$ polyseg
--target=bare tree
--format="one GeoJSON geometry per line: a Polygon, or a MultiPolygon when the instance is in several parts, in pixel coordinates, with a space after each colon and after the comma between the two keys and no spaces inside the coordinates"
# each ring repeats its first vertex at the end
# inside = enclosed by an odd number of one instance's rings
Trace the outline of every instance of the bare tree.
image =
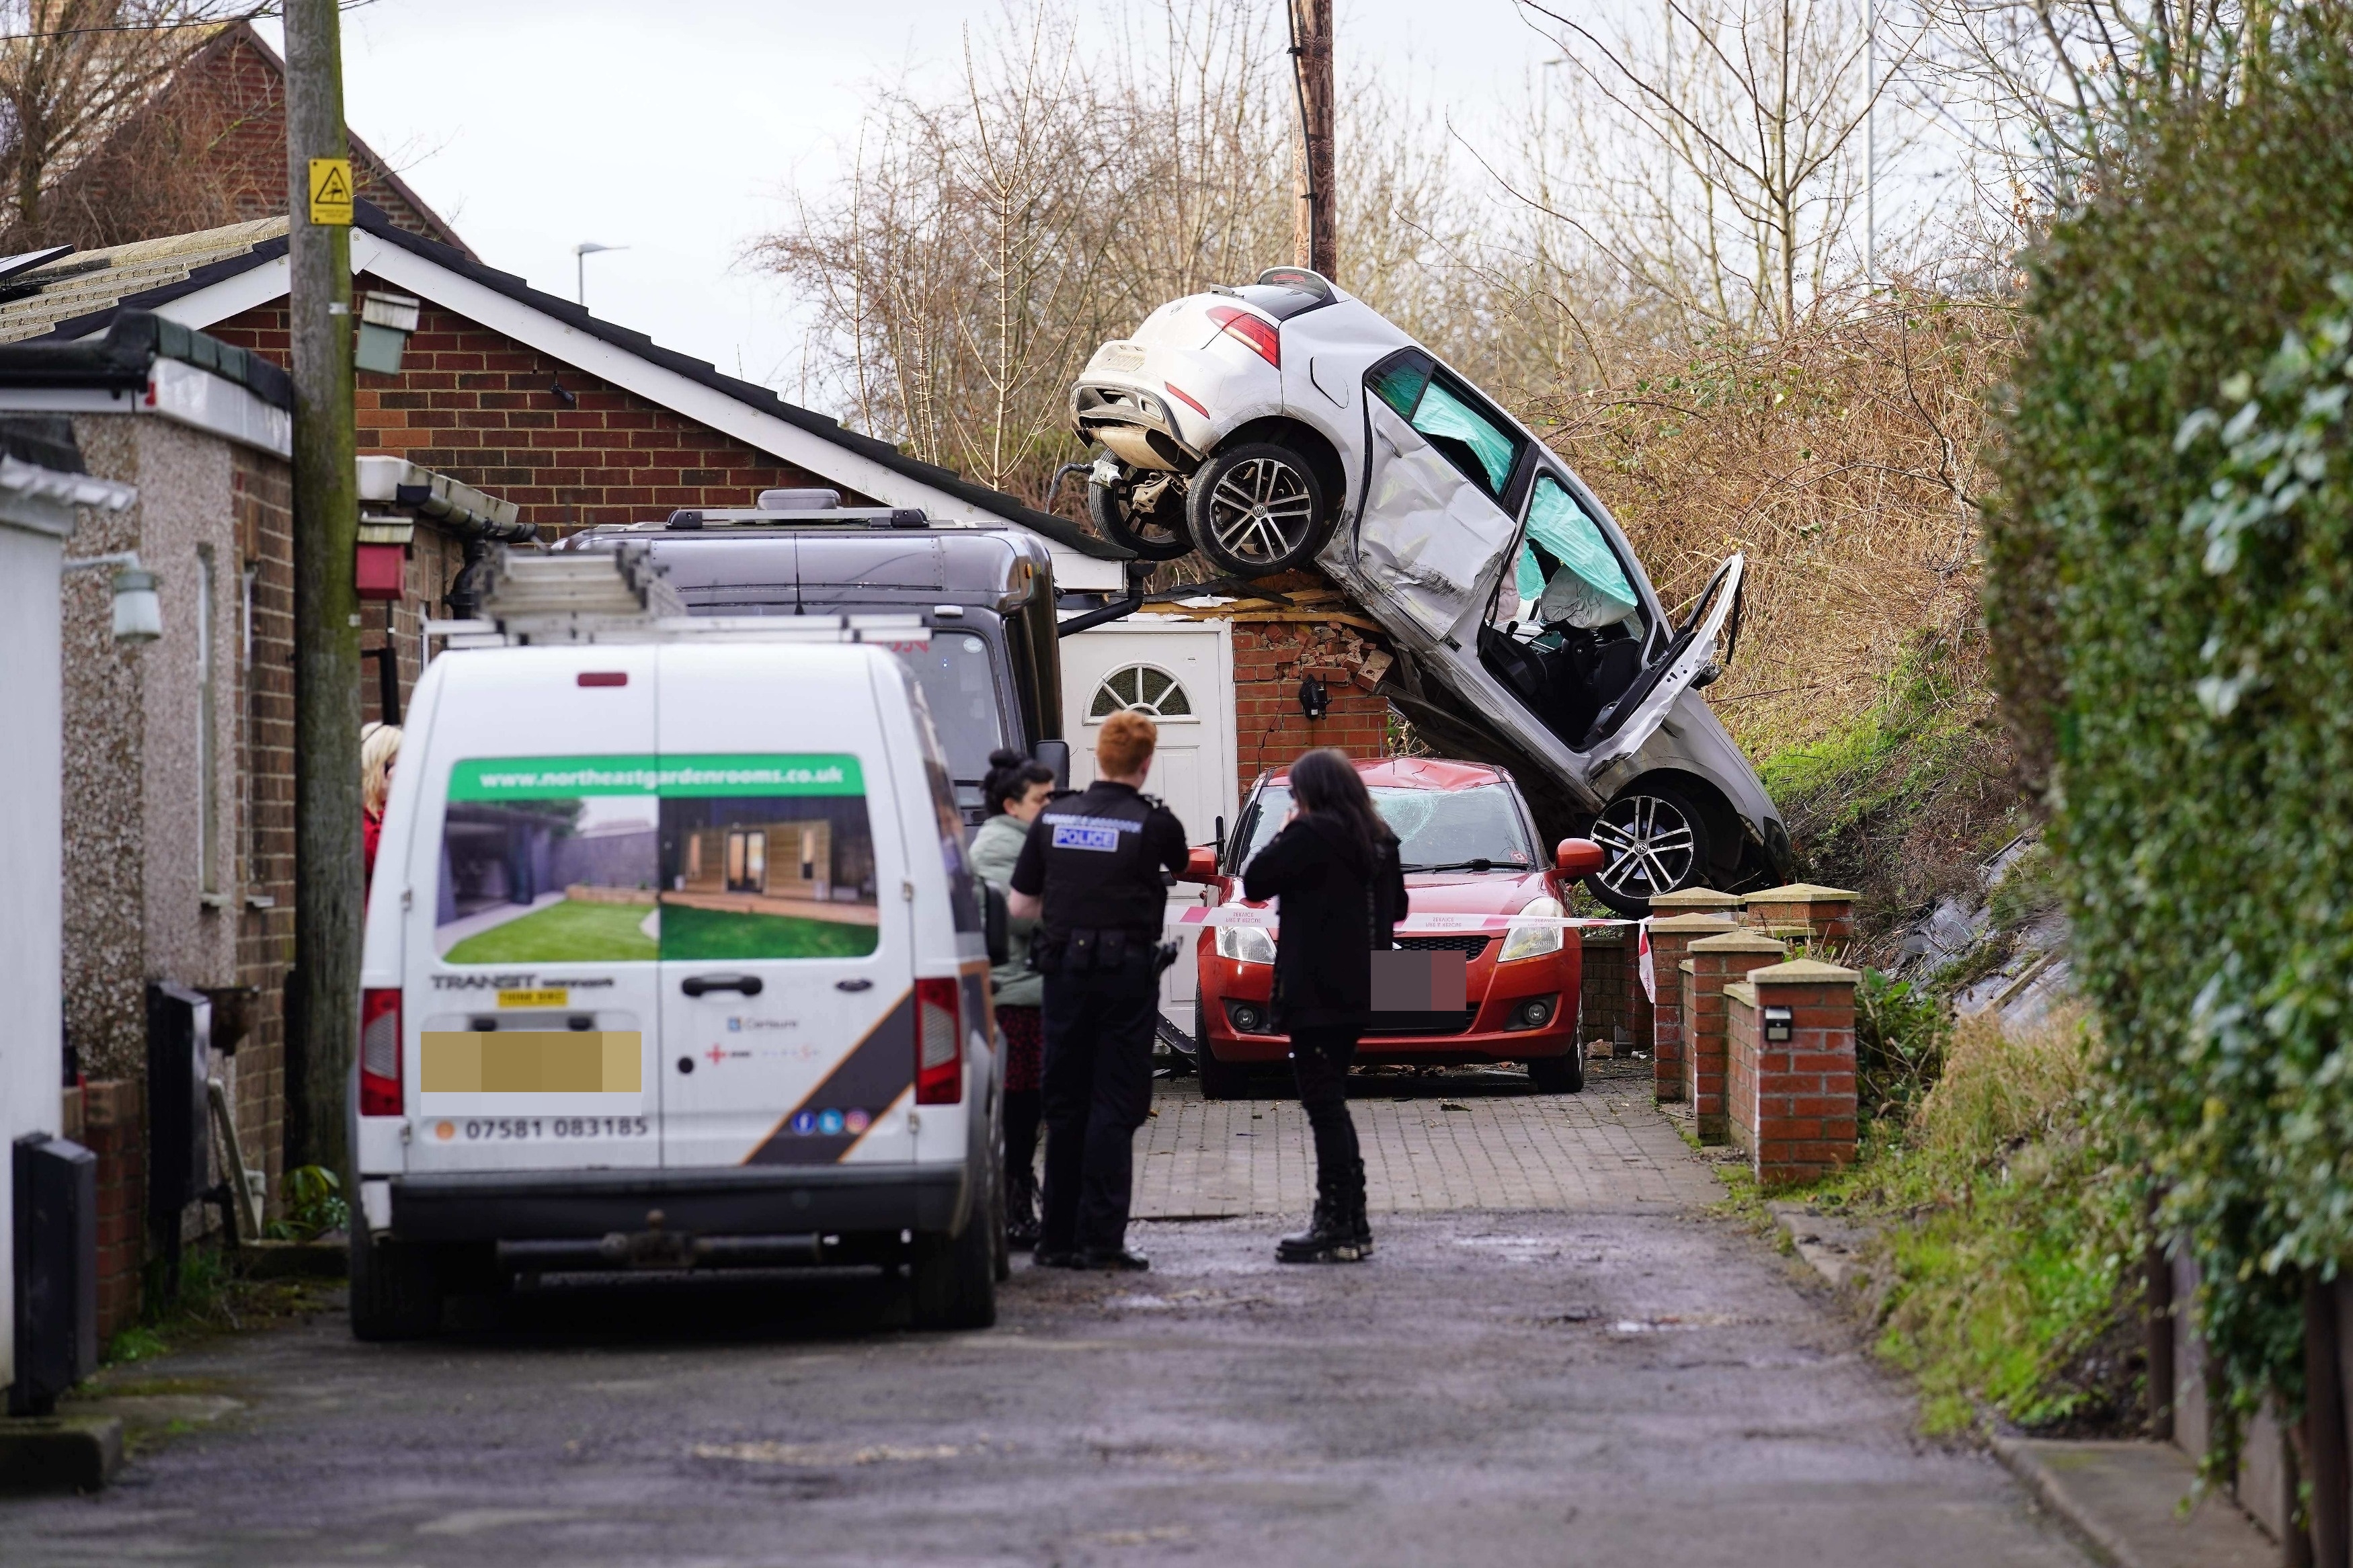
{"type": "Polygon", "coordinates": [[[256,10],[245,0],[0,0],[0,174],[8,205],[4,226],[22,243],[37,244],[48,237],[45,203],[58,178],[100,147],[146,104],[153,91],[208,37],[214,25],[256,10]]]}

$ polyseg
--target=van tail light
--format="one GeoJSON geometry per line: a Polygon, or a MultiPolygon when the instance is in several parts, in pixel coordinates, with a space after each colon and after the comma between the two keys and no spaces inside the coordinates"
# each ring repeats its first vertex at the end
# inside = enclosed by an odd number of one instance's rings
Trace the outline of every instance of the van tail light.
{"type": "Polygon", "coordinates": [[[363,990],[360,1047],[360,1113],[364,1116],[396,1116],[403,1113],[401,1045],[401,991],[397,988],[371,988],[363,990]]]}
{"type": "Polygon", "coordinates": [[[922,978],[915,981],[916,1035],[916,1104],[954,1104],[961,1102],[963,1085],[963,1056],[958,980],[951,978],[922,978]]]}
{"type": "Polygon", "coordinates": [[[1271,366],[1279,369],[1281,364],[1280,342],[1277,328],[1257,315],[1235,307],[1220,305],[1210,308],[1207,312],[1209,319],[1219,325],[1222,333],[1239,339],[1252,349],[1271,366]]]}

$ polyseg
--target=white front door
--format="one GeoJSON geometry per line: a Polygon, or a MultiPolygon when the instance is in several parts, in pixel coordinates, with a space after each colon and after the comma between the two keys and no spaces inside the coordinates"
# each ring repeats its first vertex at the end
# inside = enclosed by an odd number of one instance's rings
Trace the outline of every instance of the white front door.
{"type": "MultiPolygon", "coordinates": [[[[1146,788],[1178,816],[1192,845],[1210,844],[1221,817],[1230,828],[1238,814],[1231,627],[1227,622],[1135,616],[1073,636],[1060,646],[1073,786],[1082,788],[1095,780],[1094,744],[1103,721],[1113,712],[1134,708],[1154,718],[1159,729],[1158,747],[1146,788]]],[[[1196,973],[1188,954],[1163,974],[1161,1011],[1179,1027],[1194,1034],[1196,973]]],[[[1197,886],[1180,882],[1168,896],[1171,922],[1199,900],[1197,886]]],[[[1172,928],[1166,936],[1197,935],[1200,928],[1172,928]]]]}

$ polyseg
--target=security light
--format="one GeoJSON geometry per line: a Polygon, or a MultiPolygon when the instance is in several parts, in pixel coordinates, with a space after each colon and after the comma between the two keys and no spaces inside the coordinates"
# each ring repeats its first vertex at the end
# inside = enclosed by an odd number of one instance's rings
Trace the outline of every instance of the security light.
{"type": "Polygon", "coordinates": [[[1329,711],[1329,697],[1324,682],[1313,675],[1303,678],[1299,688],[1298,698],[1303,713],[1310,721],[1320,721],[1329,711]]]}
{"type": "Polygon", "coordinates": [[[111,632],[116,642],[134,647],[155,641],[162,636],[163,625],[157,575],[142,566],[135,551],[67,560],[60,564],[62,573],[109,566],[116,568],[111,579],[111,632]]]}

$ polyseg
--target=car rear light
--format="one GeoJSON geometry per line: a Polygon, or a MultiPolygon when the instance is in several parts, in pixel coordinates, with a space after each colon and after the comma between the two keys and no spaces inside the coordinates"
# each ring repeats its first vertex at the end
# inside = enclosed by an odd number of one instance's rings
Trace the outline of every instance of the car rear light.
{"type": "Polygon", "coordinates": [[[963,1084],[962,1037],[959,981],[950,978],[919,978],[915,983],[916,1036],[916,1104],[953,1104],[961,1102],[963,1084]]]}
{"type": "Polygon", "coordinates": [[[363,991],[360,1048],[360,1113],[364,1116],[396,1116],[403,1113],[401,1041],[401,991],[397,988],[370,988],[363,991]]]}
{"type": "Polygon", "coordinates": [[[1218,324],[1222,333],[1239,339],[1252,349],[1271,366],[1280,368],[1281,357],[1279,335],[1276,327],[1257,315],[1234,307],[1222,305],[1210,308],[1206,314],[1218,324]]]}
{"type": "Polygon", "coordinates": [[[1203,404],[1171,383],[1164,383],[1165,389],[1205,417],[1208,417],[1208,411],[1203,404]]]}

